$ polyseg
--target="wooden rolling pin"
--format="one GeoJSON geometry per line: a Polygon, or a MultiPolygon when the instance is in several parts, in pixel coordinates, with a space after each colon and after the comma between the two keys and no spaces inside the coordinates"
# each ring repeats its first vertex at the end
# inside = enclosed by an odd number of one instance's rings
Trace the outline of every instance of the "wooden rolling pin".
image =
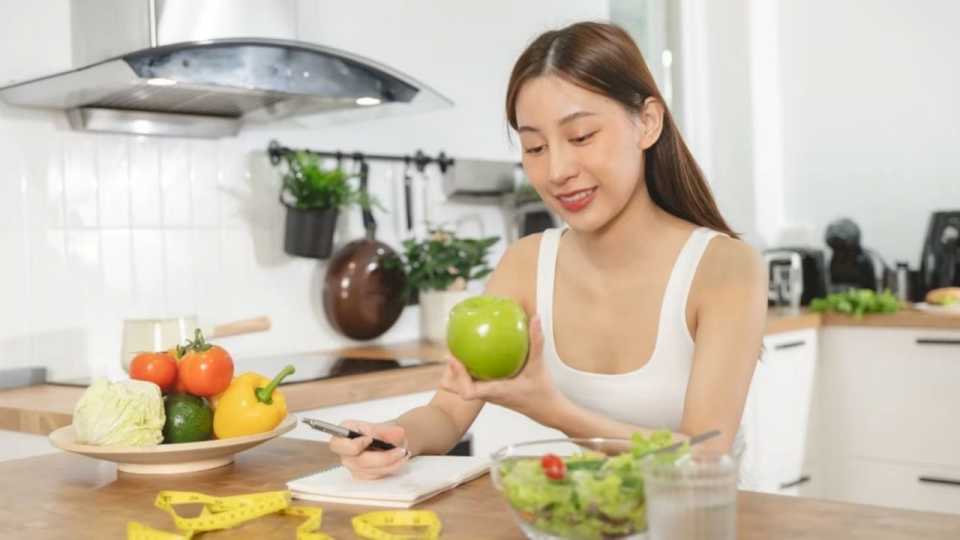
{"type": "Polygon", "coordinates": [[[271,321],[269,317],[265,316],[231,322],[217,325],[205,333],[209,338],[220,338],[228,336],[238,335],[266,331],[271,328],[271,321]]]}

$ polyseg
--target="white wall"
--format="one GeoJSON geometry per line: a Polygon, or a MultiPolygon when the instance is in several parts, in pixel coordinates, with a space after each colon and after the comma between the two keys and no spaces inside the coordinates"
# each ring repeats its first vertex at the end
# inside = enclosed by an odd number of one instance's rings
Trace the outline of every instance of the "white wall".
{"type": "Polygon", "coordinates": [[[756,243],[757,232],[753,187],[753,150],[754,140],[752,126],[749,49],[749,27],[747,0],[681,0],[682,51],[682,89],[684,108],[684,135],[691,150],[704,172],[721,212],[733,230],[742,234],[746,241],[756,243]]]}
{"type": "Polygon", "coordinates": [[[930,212],[940,209],[960,209],[960,162],[955,157],[960,146],[960,72],[955,67],[955,51],[960,50],[960,36],[952,23],[960,18],[960,4],[949,0],[930,0],[909,4],[887,0],[860,2],[853,0],[681,0],[687,138],[708,176],[723,213],[748,239],[762,248],[780,242],[808,242],[822,247],[825,226],[835,218],[850,217],[861,226],[864,245],[878,250],[890,263],[903,258],[916,267],[930,212]]]}
{"type": "MultiPolygon", "coordinates": [[[[283,213],[276,201],[278,177],[263,155],[267,142],[275,137],[286,145],[351,151],[407,153],[419,148],[431,154],[443,149],[452,156],[517,160],[517,150],[508,143],[502,104],[509,69],[524,45],[542,30],[576,19],[606,19],[607,4],[600,0],[514,2],[506,0],[465,3],[420,0],[405,2],[304,2],[305,9],[315,20],[315,40],[374,58],[423,80],[456,102],[453,109],[420,115],[318,129],[254,129],[234,139],[194,141],[68,132],[61,114],[0,107],[0,251],[0,366],[42,363],[60,377],[102,372],[119,364],[121,319],[196,313],[204,324],[263,314],[271,316],[275,327],[268,333],[230,338],[221,342],[237,356],[331,348],[348,342],[329,328],[319,304],[324,264],[282,253],[283,213]]],[[[65,28],[67,1],[59,0],[25,10],[14,0],[0,0],[0,50],[17,52],[0,56],[0,80],[7,80],[44,65],[61,69],[68,57],[68,32],[21,32],[15,28],[65,28]]],[[[503,234],[502,217],[495,207],[464,207],[445,203],[435,175],[428,184],[432,220],[462,219],[464,234],[503,234]]],[[[371,189],[390,208],[397,208],[399,167],[373,165],[371,189]]],[[[390,341],[416,337],[417,311],[409,308],[395,327],[380,339],[390,341]]],[[[381,239],[396,246],[400,237],[399,214],[379,215],[381,239]]],[[[361,234],[359,211],[342,220],[337,241],[341,244],[361,234]]]]}
{"type": "Polygon", "coordinates": [[[779,3],[779,67],[782,92],[784,207],[786,223],[809,224],[818,243],[822,241],[824,226],[837,217],[848,216],[861,226],[864,244],[877,250],[889,260],[904,259],[917,266],[929,213],[937,209],[960,209],[960,100],[960,71],[956,68],[960,37],[955,25],[960,18],[960,3],[950,0],[928,0],[908,4],[891,0],[792,0],[779,3]]]}

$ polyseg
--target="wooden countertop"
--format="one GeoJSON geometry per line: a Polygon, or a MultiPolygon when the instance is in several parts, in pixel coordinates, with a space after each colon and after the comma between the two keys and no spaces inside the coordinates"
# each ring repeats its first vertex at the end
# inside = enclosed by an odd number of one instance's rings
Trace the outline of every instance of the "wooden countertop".
{"type": "MultiPolygon", "coordinates": [[[[0,537],[42,539],[95,539],[124,537],[127,523],[135,520],[159,530],[175,531],[170,516],[152,505],[160,490],[198,491],[215,497],[285,489],[286,482],[337,462],[324,443],[281,438],[237,455],[236,463],[223,468],[191,474],[164,476],[143,476],[118,473],[114,465],[71,454],[62,453],[0,463],[0,537]]],[[[960,516],[910,511],[747,492],[739,492],[737,515],[738,538],[742,540],[779,539],[819,539],[922,540],[960,537],[960,516]]],[[[486,475],[417,506],[437,512],[443,524],[443,539],[523,540],[501,495],[497,493],[486,475]]],[[[292,539],[302,519],[270,515],[247,523],[230,531],[229,538],[292,539]]],[[[324,510],[322,531],[336,538],[355,538],[349,520],[355,515],[378,508],[343,505],[308,503],[294,500],[295,505],[321,506],[324,510]]]]}
{"type": "MultiPolygon", "coordinates": [[[[387,345],[366,345],[347,347],[331,351],[331,355],[378,358],[414,357],[441,362],[433,365],[349,376],[322,381],[308,382],[282,386],[290,409],[294,412],[431,390],[435,389],[443,368],[444,348],[422,341],[411,341],[387,345]]],[[[41,385],[32,387],[0,391],[0,430],[9,430],[45,435],[58,428],[70,424],[73,408],[84,388],[52,385],[41,385]]],[[[805,311],[794,313],[772,309],[768,316],[766,334],[773,334],[803,329],[838,326],[921,328],[953,330],[960,330],[960,317],[939,316],[913,310],[904,310],[896,314],[867,316],[859,319],[833,314],[822,315],[805,311]]]]}
{"type": "Polygon", "coordinates": [[[905,308],[895,314],[868,315],[859,319],[844,315],[832,313],[821,314],[803,310],[798,313],[780,309],[772,308],[768,313],[766,335],[790,331],[811,328],[845,326],[887,328],[920,328],[927,329],[960,330],[960,316],[936,315],[910,308],[905,308]]]}

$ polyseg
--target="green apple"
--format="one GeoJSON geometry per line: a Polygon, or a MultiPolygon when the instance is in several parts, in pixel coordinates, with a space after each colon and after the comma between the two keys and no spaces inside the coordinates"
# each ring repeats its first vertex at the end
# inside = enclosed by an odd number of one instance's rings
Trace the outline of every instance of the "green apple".
{"type": "Polygon", "coordinates": [[[451,353],[464,364],[467,370],[475,379],[489,380],[513,377],[522,369],[528,352],[528,328],[526,315],[522,307],[515,301],[509,298],[486,295],[479,295],[464,300],[453,307],[449,315],[447,330],[447,344],[451,353]]]}

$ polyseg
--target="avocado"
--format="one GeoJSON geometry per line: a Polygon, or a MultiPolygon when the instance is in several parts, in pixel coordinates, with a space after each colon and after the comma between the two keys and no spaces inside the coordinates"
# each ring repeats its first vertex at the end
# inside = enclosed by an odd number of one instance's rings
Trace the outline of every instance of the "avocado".
{"type": "Polygon", "coordinates": [[[188,394],[174,394],[166,396],[165,405],[166,420],[163,429],[163,443],[180,443],[210,440],[212,434],[213,412],[209,405],[203,398],[188,394]]]}

